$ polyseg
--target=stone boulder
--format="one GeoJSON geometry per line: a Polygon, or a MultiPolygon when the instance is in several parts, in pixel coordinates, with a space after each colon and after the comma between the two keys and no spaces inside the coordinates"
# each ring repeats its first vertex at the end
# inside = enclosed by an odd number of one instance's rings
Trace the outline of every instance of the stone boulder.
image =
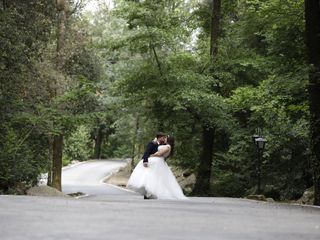
{"type": "Polygon", "coordinates": [[[173,172],[176,177],[178,182],[183,190],[185,194],[190,194],[192,191],[196,181],[196,177],[194,173],[190,170],[184,170],[177,167],[171,167],[172,172],[173,172]]]}
{"type": "Polygon", "coordinates": [[[256,194],[254,195],[248,195],[247,198],[248,199],[260,201],[267,201],[266,197],[264,195],[260,195],[256,194]]]}
{"type": "Polygon", "coordinates": [[[314,187],[313,187],[306,189],[305,192],[304,192],[302,197],[298,200],[296,201],[300,204],[304,204],[313,205],[314,197],[314,187]]]}
{"type": "Polygon", "coordinates": [[[61,192],[54,188],[44,185],[40,186],[36,186],[28,189],[26,192],[27,195],[36,196],[42,196],[59,197],[66,197],[67,195],[61,192]]]}

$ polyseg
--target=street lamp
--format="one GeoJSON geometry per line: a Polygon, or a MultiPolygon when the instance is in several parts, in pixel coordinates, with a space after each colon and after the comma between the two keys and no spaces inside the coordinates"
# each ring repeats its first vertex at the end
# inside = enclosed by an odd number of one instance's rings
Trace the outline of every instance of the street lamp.
{"type": "Polygon", "coordinates": [[[259,137],[255,139],[255,143],[257,147],[257,148],[259,151],[263,151],[265,146],[265,144],[267,140],[262,137],[259,137]]]}
{"type": "Polygon", "coordinates": [[[265,147],[267,140],[263,138],[260,134],[261,134],[259,129],[259,135],[256,134],[252,136],[253,141],[257,148],[258,156],[257,171],[258,183],[258,187],[257,192],[260,193],[261,191],[261,163],[262,153],[265,147]]]}

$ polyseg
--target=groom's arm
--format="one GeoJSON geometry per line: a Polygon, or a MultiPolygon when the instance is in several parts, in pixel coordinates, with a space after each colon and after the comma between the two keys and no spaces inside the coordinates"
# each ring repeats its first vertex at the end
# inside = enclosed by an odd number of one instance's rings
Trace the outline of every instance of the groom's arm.
{"type": "Polygon", "coordinates": [[[148,144],[146,148],[146,150],[143,156],[143,162],[148,162],[148,159],[153,152],[154,150],[155,144],[152,142],[148,143],[148,144]]]}
{"type": "Polygon", "coordinates": [[[153,156],[160,157],[164,155],[170,151],[170,146],[166,146],[164,147],[159,151],[158,151],[155,153],[150,156],[153,156]]]}

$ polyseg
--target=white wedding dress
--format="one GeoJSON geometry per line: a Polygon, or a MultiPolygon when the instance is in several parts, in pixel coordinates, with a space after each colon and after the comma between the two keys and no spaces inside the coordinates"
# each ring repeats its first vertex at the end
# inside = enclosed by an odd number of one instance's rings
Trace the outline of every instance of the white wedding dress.
{"type": "MultiPolygon", "coordinates": [[[[184,196],[183,192],[171,170],[165,161],[165,157],[168,157],[169,153],[162,157],[148,157],[148,167],[143,167],[143,160],[140,161],[135,168],[130,177],[127,184],[127,188],[131,189],[144,195],[151,196],[151,198],[164,199],[170,199],[187,200],[188,198],[184,196]]],[[[162,145],[158,147],[158,152],[163,147],[166,145],[162,145]]]]}

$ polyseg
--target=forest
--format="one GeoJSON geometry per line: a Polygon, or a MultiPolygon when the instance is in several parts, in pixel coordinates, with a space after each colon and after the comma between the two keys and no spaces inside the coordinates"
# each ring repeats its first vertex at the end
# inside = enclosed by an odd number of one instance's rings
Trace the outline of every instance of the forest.
{"type": "Polygon", "coordinates": [[[141,159],[145,147],[158,131],[170,134],[176,139],[174,155],[168,159],[169,165],[193,172],[197,178],[191,196],[206,196],[242,197],[259,193],[279,201],[298,200],[306,189],[314,188],[314,205],[320,204],[320,0],[114,0],[111,5],[100,0],[97,11],[84,11],[89,0],[29,0],[0,0],[0,194],[14,194],[18,185],[35,186],[40,173],[49,172],[49,184],[61,191],[61,168],[74,160],[121,158],[141,159]],[[255,133],[266,140],[264,149],[259,150],[253,140],[255,133]],[[260,178],[261,188],[257,187],[260,178]]]}

